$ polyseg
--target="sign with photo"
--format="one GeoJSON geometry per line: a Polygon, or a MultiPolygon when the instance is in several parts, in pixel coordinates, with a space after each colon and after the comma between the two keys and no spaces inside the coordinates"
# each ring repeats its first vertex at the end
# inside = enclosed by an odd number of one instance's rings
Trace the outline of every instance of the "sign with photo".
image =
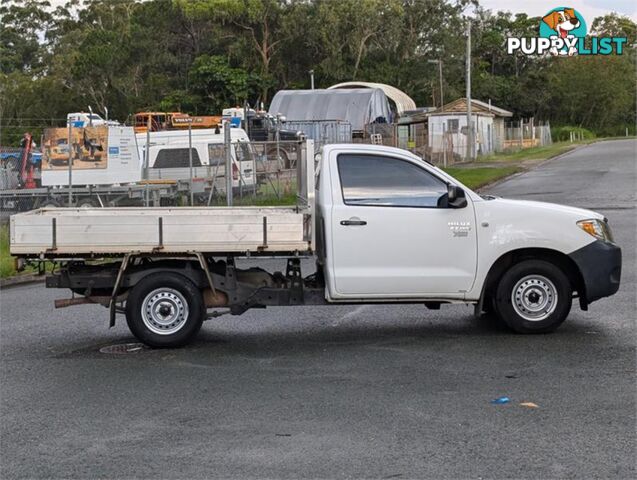
{"type": "Polygon", "coordinates": [[[96,126],[96,127],[71,128],[71,147],[69,156],[68,128],[54,128],[45,130],[42,147],[43,153],[43,169],[55,170],[68,169],[69,163],[69,157],[72,158],[72,166],[73,170],[90,169],[105,169],[107,165],[108,141],[108,126],[96,126]]]}

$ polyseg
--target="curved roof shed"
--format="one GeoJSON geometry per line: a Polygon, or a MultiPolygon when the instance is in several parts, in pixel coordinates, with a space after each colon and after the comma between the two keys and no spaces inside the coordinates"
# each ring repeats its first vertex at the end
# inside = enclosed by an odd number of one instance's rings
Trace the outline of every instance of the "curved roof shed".
{"type": "Polygon", "coordinates": [[[388,123],[392,122],[390,105],[384,92],[380,89],[360,88],[356,89],[316,90],[282,90],[276,93],[270,105],[268,113],[272,115],[282,114],[291,121],[341,120],[349,122],[354,130],[360,131],[364,130],[366,125],[376,122],[383,123],[388,123]]]}
{"type": "Polygon", "coordinates": [[[334,89],[351,88],[377,88],[383,90],[386,96],[394,102],[396,106],[397,112],[400,115],[407,111],[411,111],[416,110],[416,103],[405,93],[397,88],[390,85],[380,83],[368,82],[361,82],[352,81],[348,82],[345,82],[334,85],[328,88],[328,90],[334,89]]]}

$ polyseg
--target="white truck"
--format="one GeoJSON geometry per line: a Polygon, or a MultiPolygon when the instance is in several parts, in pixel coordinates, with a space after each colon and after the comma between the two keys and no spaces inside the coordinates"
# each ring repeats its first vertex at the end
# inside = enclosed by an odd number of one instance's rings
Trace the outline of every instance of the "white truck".
{"type": "Polygon", "coordinates": [[[99,115],[92,112],[75,112],[67,114],[67,126],[71,125],[74,128],[78,128],[90,126],[100,126],[104,125],[109,126],[120,126],[120,123],[112,120],[104,119],[99,115]]]}
{"type": "Polygon", "coordinates": [[[615,244],[606,218],[593,211],[545,203],[504,199],[478,195],[438,168],[403,150],[377,145],[339,144],[325,146],[316,158],[316,175],[312,142],[308,141],[298,164],[299,204],[288,207],[251,207],[112,209],[44,209],[11,217],[10,251],[23,259],[58,260],[62,266],[47,278],[47,287],[68,288],[81,296],[57,301],[59,307],[83,303],[98,303],[110,308],[110,325],[114,324],[117,313],[124,313],[131,332],[141,341],[156,348],[183,345],[193,338],[205,320],[225,313],[240,314],[251,308],[290,305],[327,305],[373,303],[419,303],[435,310],[445,303],[474,303],[476,312],[492,311],[513,330],[523,333],[550,332],[566,319],[574,297],[585,311],[590,303],[618,291],[621,271],[621,249],[615,244]],[[257,266],[237,268],[235,260],[240,257],[258,263],[261,256],[287,259],[287,271],[271,273],[257,266]],[[315,258],[317,272],[304,276],[301,272],[301,257],[315,258]]]}

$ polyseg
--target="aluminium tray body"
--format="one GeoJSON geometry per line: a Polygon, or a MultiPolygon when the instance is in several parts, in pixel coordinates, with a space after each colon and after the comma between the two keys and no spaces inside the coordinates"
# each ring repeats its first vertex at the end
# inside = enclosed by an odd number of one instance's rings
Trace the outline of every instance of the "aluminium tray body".
{"type": "Polygon", "coordinates": [[[10,221],[10,250],[13,255],[59,257],[117,255],[140,252],[183,253],[191,252],[210,253],[267,253],[271,255],[311,251],[310,215],[293,207],[191,207],[163,208],[46,208],[13,215],[10,221]]]}

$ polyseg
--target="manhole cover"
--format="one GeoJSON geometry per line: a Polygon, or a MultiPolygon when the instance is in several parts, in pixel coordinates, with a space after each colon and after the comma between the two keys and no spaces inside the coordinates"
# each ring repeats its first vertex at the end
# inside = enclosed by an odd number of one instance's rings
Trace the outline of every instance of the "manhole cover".
{"type": "Polygon", "coordinates": [[[140,343],[128,343],[124,344],[120,344],[112,345],[104,347],[99,350],[101,353],[110,354],[125,354],[138,353],[148,348],[144,344],[140,343]]]}

